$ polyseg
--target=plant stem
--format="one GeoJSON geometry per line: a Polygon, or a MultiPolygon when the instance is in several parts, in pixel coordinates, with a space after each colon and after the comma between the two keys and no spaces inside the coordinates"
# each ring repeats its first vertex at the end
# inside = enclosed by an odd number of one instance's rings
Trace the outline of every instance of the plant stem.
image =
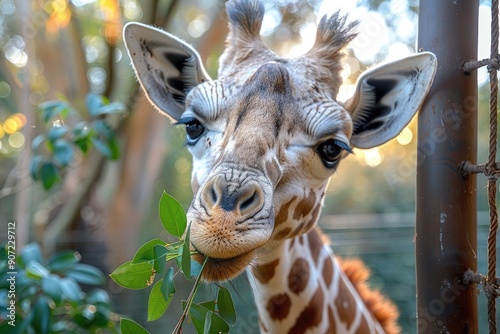
{"type": "Polygon", "coordinates": [[[180,334],[181,332],[182,325],[189,311],[201,281],[202,276],[205,265],[209,257],[205,257],[200,273],[196,279],[193,289],[191,291],[187,301],[186,306],[184,309],[182,314],[177,324],[172,333],[173,334],[180,334]]]}

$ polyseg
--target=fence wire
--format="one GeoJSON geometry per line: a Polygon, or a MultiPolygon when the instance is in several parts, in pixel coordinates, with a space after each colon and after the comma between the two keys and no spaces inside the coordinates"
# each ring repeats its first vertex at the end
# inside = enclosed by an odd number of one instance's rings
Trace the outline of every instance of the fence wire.
{"type": "Polygon", "coordinates": [[[496,300],[498,287],[496,284],[496,239],[498,227],[498,217],[496,203],[496,178],[498,175],[498,171],[495,166],[497,146],[497,116],[498,94],[498,79],[497,75],[498,65],[499,14],[498,10],[498,0],[492,0],[491,15],[491,42],[490,59],[497,59],[496,67],[492,65],[488,66],[490,85],[490,128],[489,151],[486,176],[488,177],[488,199],[490,211],[490,225],[488,237],[488,262],[487,289],[485,289],[488,300],[488,320],[490,333],[497,333],[496,320],[496,300]]]}

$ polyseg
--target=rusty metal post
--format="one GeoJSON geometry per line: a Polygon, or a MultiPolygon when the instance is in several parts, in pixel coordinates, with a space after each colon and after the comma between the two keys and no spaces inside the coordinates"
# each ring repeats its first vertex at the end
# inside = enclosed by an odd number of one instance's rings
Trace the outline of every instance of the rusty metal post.
{"type": "Polygon", "coordinates": [[[465,75],[460,68],[463,62],[477,57],[478,14],[479,0],[457,1],[420,0],[418,48],[435,53],[438,59],[438,67],[433,86],[418,116],[417,190],[416,209],[416,231],[417,325],[418,333],[478,333],[476,287],[463,285],[463,273],[469,269],[477,271],[476,248],[477,241],[476,177],[472,175],[465,178],[459,173],[458,164],[468,160],[476,164],[477,148],[477,85],[476,74],[465,75]]]}

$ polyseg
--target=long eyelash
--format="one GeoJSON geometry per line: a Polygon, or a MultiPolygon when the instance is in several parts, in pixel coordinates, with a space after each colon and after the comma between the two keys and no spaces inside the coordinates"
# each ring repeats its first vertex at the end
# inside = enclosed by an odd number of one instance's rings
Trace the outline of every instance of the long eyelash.
{"type": "Polygon", "coordinates": [[[180,119],[173,125],[185,125],[197,120],[196,118],[192,117],[185,117],[180,119]]]}
{"type": "Polygon", "coordinates": [[[348,152],[352,154],[353,152],[353,151],[349,145],[344,142],[339,140],[333,139],[333,142],[340,147],[348,152]]]}

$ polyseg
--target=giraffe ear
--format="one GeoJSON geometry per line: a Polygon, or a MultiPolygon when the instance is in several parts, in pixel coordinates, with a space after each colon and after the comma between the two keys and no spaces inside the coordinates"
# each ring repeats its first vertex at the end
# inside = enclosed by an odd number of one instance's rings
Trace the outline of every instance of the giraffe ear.
{"type": "Polygon", "coordinates": [[[353,132],[351,140],[352,146],[360,148],[369,148],[378,146],[397,136],[411,120],[421,105],[432,84],[437,65],[437,61],[434,54],[427,52],[423,52],[404,59],[376,67],[366,72],[359,78],[354,96],[345,103],[344,108],[350,112],[353,122],[353,132]]]}
{"type": "Polygon", "coordinates": [[[164,31],[140,23],[130,22],[124,28],[124,39],[127,50],[140,83],[149,100],[158,110],[178,121],[185,108],[185,97],[190,90],[200,83],[211,80],[204,68],[199,55],[195,49],[180,39],[164,31]]]}

